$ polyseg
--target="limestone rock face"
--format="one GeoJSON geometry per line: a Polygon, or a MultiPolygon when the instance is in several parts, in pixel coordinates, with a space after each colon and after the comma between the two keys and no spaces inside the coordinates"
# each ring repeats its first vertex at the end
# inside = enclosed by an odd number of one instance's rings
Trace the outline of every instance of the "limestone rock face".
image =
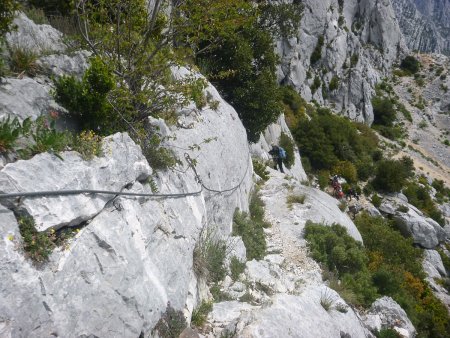
{"type": "Polygon", "coordinates": [[[422,212],[412,205],[405,202],[402,199],[394,197],[386,197],[378,209],[383,213],[392,216],[397,220],[401,230],[412,237],[415,243],[420,245],[425,248],[432,249],[447,238],[447,234],[441,226],[437,222],[430,218],[425,216],[422,212]],[[402,212],[400,207],[406,208],[408,211],[402,212]]]}
{"type": "MultiPolygon", "coordinates": [[[[103,145],[104,156],[96,158],[89,162],[83,161],[80,155],[75,152],[68,152],[63,154],[61,159],[48,153],[39,154],[27,161],[20,161],[6,165],[0,172],[0,190],[10,193],[59,190],[79,190],[84,189],[122,191],[126,185],[145,181],[152,172],[140,149],[127,134],[115,134],[105,139],[103,145]]],[[[92,218],[100,212],[110,200],[114,199],[115,195],[83,195],[49,197],[40,197],[25,199],[19,208],[24,211],[34,219],[38,231],[43,231],[51,227],[56,230],[64,226],[72,226],[77,225],[92,218]]]]}
{"type": "MultiPolygon", "coordinates": [[[[3,202],[8,207],[19,211],[24,210],[33,216],[40,229],[76,224],[85,219],[80,231],[62,247],[54,250],[49,261],[38,268],[29,262],[22,250],[21,236],[13,212],[0,205],[0,332],[7,337],[46,337],[53,334],[58,336],[137,337],[143,332],[147,337],[165,311],[168,301],[173,308],[185,311],[188,318],[200,295],[205,293],[193,272],[193,250],[203,228],[215,227],[224,235],[230,234],[232,216],[236,207],[248,211],[248,198],[252,185],[252,168],[245,130],[234,109],[223,100],[211,85],[207,89],[219,105],[217,111],[207,108],[200,111],[194,107],[180,111],[179,125],[160,130],[178,139],[167,141],[182,163],[173,171],[153,172],[139,149],[126,134],[117,134],[105,139],[104,156],[85,162],[74,152],[61,153],[62,160],[52,155],[42,153],[27,161],[19,161],[5,166],[0,173],[0,191],[5,192],[89,188],[152,193],[152,186],[144,180],[151,174],[159,193],[183,193],[201,191],[196,176],[184,159],[185,152],[197,160],[195,169],[205,186],[214,190],[235,189],[220,193],[204,189],[197,195],[167,199],[119,197],[101,195],[28,198],[3,202]]],[[[236,255],[242,257],[246,252],[238,240],[235,247],[236,255]]]]}
{"type": "Polygon", "coordinates": [[[11,32],[6,35],[6,40],[10,48],[21,48],[32,51],[38,54],[44,53],[59,52],[65,51],[66,47],[62,41],[63,34],[51,26],[49,25],[38,25],[36,24],[22,13],[20,13],[14,20],[14,24],[17,26],[17,30],[11,32]]]}
{"type": "Polygon", "coordinates": [[[81,79],[84,73],[88,68],[89,65],[87,61],[90,55],[90,53],[86,51],[78,51],[70,55],[58,54],[54,54],[42,57],[38,59],[38,65],[46,72],[50,75],[58,77],[69,74],[81,79]]]}
{"type": "Polygon", "coordinates": [[[419,50],[423,52],[435,52],[450,55],[450,40],[449,36],[450,30],[450,4],[448,1],[436,0],[392,0],[392,4],[395,11],[401,30],[404,35],[409,48],[415,50],[419,50]]]}
{"type": "Polygon", "coordinates": [[[439,254],[436,250],[424,250],[424,259],[423,264],[424,270],[430,278],[440,278],[447,275],[447,273],[442,261],[441,257],[439,254]]]}
{"type": "Polygon", "coordinates": [[[413,325],[407,316],[406,312],[391,298],[386,296],[375,301],[372,305],[369,311],[369,315],[379,315],[382,324],[382,328],[392,328],[399,332],[403,332],[407,333],[407,337],[415,337],[416,331],[413,325]]]}
{"type": "Polygon", "coordinates": [[[51,110],[61,110],[61,108],[54,100],[50,94],[51,86],[48,80],[38,78],[34,79],[26,77],[24,79],[18,79],[8,78],[5,83],[0,84],[0,119],[1,119],[9,115],[23,120],[28,117],[35,119],[42,114],[46,114],[51,110]]]}
{"type": "Polygon", "coordinates": [[[386,72],[397,58],[405,52],[406,46],[396,20],[390,1],[386,0],[381,1],[367,0],[358,1],[354,0],[344,1],[341,8],[338,0],[328,0],[324,1],[306,0],[303,18],[297,35],[290,39],[280,39],[277,44],[277,49],[282,61],[278,74],[279,79],[282,83],[292,85],[307,100],[313,99],[322,104],[329,104],[336,111],[358,121],[372,123],[373,119],[373,113],[371,102],[374,86],[386,72]],[[318,45],[319,37],[323,37],[323,44],[320,60],[312,60],[311,56],[318,45]],[[337,89],[329,89],[329,85],[333,76],[340,81],[337,89]],[[317,89],[313,88],[313,82],[321,82],[317,89]]]}

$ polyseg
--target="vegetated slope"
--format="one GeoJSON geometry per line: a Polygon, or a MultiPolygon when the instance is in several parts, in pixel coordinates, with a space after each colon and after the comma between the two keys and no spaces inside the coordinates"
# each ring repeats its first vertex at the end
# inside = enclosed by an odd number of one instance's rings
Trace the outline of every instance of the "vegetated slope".
{"type": "Polygon", "coordinates": [[[417,55],[421,65],[421,70],[413,76],[395,76],[393,83],[393,90],[398,96],[398,101],[403,104],[411,116],[410,120],[398,112],[397,117],[402,121],[407,132],[406,145],[398,155],[402,157],[405,153],[414,160],[416,169],[420,173],[442,180],[449,186],[450,182],[450,89],[450,61],[447,57],[440,55],[432,55],[421,54],[417,55]]]}

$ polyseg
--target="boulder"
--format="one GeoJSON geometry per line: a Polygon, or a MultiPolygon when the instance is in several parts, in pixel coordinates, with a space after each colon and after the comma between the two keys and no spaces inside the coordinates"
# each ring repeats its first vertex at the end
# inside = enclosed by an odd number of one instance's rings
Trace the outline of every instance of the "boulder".
{"type": "Polygon", "coordinates": [[[51,89],[51,85],[47,79],[39,78],[29,78],[25,77],[22,79],[17,79],[9,78],[2,84],[0,84],[0,119],[7,116],[16,117],[22,120],[29,117],[34,120],[42,114],[46,114],[52,110],[60,111],[64,109],[56,103],[50,93],[51,89]]]}
{"type": "MultiPolygon", "coordinates": [[[[39,154],[27,161],[20,161],[6,165],[0,172],[0,191],[7,193],[66,190],[80,190],[85,189],[119,191],[123,190],[128,184],[133,184],[139,181],[144,181],[152,172],[140,149],[127,134],[119,133],[106,138],[103,143],[103,156],[95,158],[89,162],[83,161],[77,152],[66,152],[61,154],[61,159],[48,153],[39,154]]],[[[81,194],[66,196],[47,196],[28,198],[24,198],[17,208],[34,218],[37,231],[43,231],[49,228],[57,229],[66,226],[78,225],[96,216],[106,205],[108,201],[114,199],[115,195],[90,195],[81,194]]],[[[10,201],[7,205],[11,207],[16,207],[14,201],[10,201]]]]}
{"type": "Polygon", "coordinates": [[[63,75],[71,75],[81,79],[84,73],[89,67],[88,59],[92,53],[85,51],[77,51],[70,55],[58,54],[54,54],[42,57],[38,59],[37,64],[41,67],[42,71],[51,76],[59,77],[63,75]]]}
{"type": "Polygon", "coordinates": [[[433,278],[441,278],[447,276],[447,273],[442,261],[440,254],[435,250],[424,250],[424,255],[423,266],[424,270],[428,276],[428,277],[433,278]]]}
{"type": "Polygon", "coordinates": [[[368,315],[377,315],[381,318],[382,328],[399,329],[403,332],[408,332],[407,338],[411,337],[415,337],[416,331],[413,325],[409,319],[406,313],[392,298],[386,296],[376,300],[371,306],[368,315]]]}
{"type": "Polygon", "coordinates": [[[13,24],[17,26],[17,29],[11,32],[6,35],[6,40],[10,48],[23,48],[32,51],[37,54],[56,52],[65,52],[66,47],[62,40],[63,38],[63,34],[51,26],[46,24],[42,25],[37,25],[23,13],[19,13],[17,17],[14,20],[13,24]]]}

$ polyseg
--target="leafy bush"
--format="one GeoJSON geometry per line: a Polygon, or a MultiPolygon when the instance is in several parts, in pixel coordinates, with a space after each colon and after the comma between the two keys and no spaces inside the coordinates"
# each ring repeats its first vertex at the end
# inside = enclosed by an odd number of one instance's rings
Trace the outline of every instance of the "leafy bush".
{"type": "Polygon", "coordinates": [[[383,199],[376,194],[375,193],[372,197],[371,201],[374,206],[378,208],[379,207],[380,207],[382,200],[383,199]]]}
{"type": "Polygon", "coordinates": [[[266,250],[266,242],[263,229],[264,228],[262,224],[252,219],[244,212],[239,212],[237,209],[234,214],[233,221],[233,235],[241,236],[245,246],[246,247],[247,257],[248,260],[257,259],[261,259],[264,257],[266,250]]]}
{"type": "Polygon", "coordinates": [[[403,192],[408,199],[408,202],[413,205],[420,209],[425,214],[433,219],[437,222],[442,226],[446,225],[445,224],[445,219],[442,215],[441,211],[437,208],[430,195],[427,188],[414,183],[409,183],[403,192]]]}
{"type": "Polygon", "coordinates": [[[156,134],[151,135],[150,133],[144,138],[140,138],[138,134],[136,141],[136,135],[133,135],[133,138],[141,147],[144,155],[152,168],[156,170],[164,170],[169,168],[173,168],[178,162],[178,160],[175,156],[174,152],[170,149],[166,148],[162,145],[162,140],[160,136],[156,134]]]}
{"type": "Polygon", "coordinates": [[[93,130],[103,135],[107,135],[114,132],[126,129],[123,120],[123,116],[115,114],[107,100],[107,95],[114,87],[114,79],[111,72],[99,58],[92,58],[90,67],[85,73],[81,82],[72,76],[64,76],[55,81],[55,97],[56,101],[68,109],[71,115],[77,118],[83,130],[93,130]]]}
{"type": "Polygon", "coordinates": [[[202,327],[206,321],[206,319],[209,313],[212,310],[213,304],[212,302],[202,301],[202,303],[198,307],[193,310],[191,320],[191,324],[193,324],[197,327],[202,327]]]}
{"type": "Polygon", "coordinates": [[[175,310],[168,301],[166,311],[162,315],[155,327],[152,331],[158,333],[160,338],[177,338],[181,333],[187,326],[187,323],[181,310],[175,310]]]}
{"type": "Polygon", "coordinates": [[[406,179],[412,175],[412,165],[409,158],[404,158],[401,160],[384,160],[379,163],[376,172],[376,176],[372,183],[375,189],[386,192],[399,192],[406,183],[406,179]]]}
{"type": "Polygon", "coordinates": [[[266,181],[270,178],[269,173],[268,169],[267,171],[267,166],[259,160],[255,159],[252,159],[253,167],[254,172],[260,177],[261,177],[262,181],[266,181]]]}
{"type": "Polygon", "coordinates": [[[286,157],[283,161],[284,165],[287,167],[285,168],[291,169],[295,162],[295,157],[294,153],[295,147],[294,143],[288,135],[282,132],[280,136],[279,143],[279,144],[286,152],[286,157]]]}
{"type": "Polygon", "coordinates": [[[329,84],[329,89],[330,91],[334,91],[334,90],[338,89],[339,85],[339,77],[337,76],[333,76],[329,84]]]}
{"type": "Polygon", "coordinates": [[[325,109],[318,109],[318,111],[310,113],[311,119],[304,118],[292,132],[302,154],[302,160],[308,158],[314,170],[330,170],[340,161],[346,161],[355,163],[361,167],[373,163],[372,154],[377,150],[378,140],[371,129],[366,126],[359,124],[352,123],[347,119],[332,114],[325,109]]]}
{"type": "Polygon", "coordinates": [[[316,75],[313,82],[311,86],[311,92],[314,94],[321,85],[321,81],[319,76],[316,75]]]}
{"type": "Polygon", "coordinates": [[[230,270],[231,276],[234,281],[236,281],[239,279],[239,275],[245,271],[246,264],[245,262],[241,262],[236,256],[233,256],[230,261],[230,270]]]}
{"type": "Polygon", "coordinates": [[[400,65],[401,69],[410,73],[410,74],[414,74],[418,72],[420,68],[420,63],[415,57],[411,56],[406,56],[402,61],[400,65]]]}
{"type": "Polygon", "coordinates": [[[8,116],[3,118],[0,122],[0,153],[12,150],[15,146],[17,139],[21,136],[27,135],[31,127],[31,119],[29,118],[25,119],[21,124],[17,117],[16,117],[11,120],[11,116],[8,116]]]}
{"type": "Polygon", "coordinates": [[[226,255],[227,245],[225,241],[218,238],[216,232],[210,229],[204,229],[200,235],[193,252],[193,266],[195,274],[199,277],[205,278],[207,282],[212,283],[218,282],[224,279],[226,274],[225,259],[226,255]]]}
{"type": "Polygon", "coordinates": [[[333,166],[331,170],[332,173],[336,175],[336,174],[344,178],[345,178],[348,183],[354,183],[357,181],[358,177],[357,175],[357,171],[355,167],[351,162],[347,161],[337,161],[333,166]]]}
{"type": "Polygon", "coordinates": [[[374,123],[379,125],[388,126],[392,126],[394,121],[396,120],[396,114],[393,103],[392,103],[391,99],[383,97],[376,96],[372,98],[372,104],[374,112],[374,123]]]}
{"type": "Polygon", "coordinates": [[[353,68],[358,64],[359,59],[359,55],[356,53],[352,54],[352,55],[350,59],[350,67],[353,68]]]}
{"type": "Polygon", "coordinates": [[[64,15],[69,15],[74,9],[74,0],[27,0],[28,4],[36,8],[41,9],[48,15],[52,14],[53,15],[57,14],[64,15]]]}
{"type": "Polygon", "coordinates": [[[324,43],[324,37],[322,34],[318,39],[317,44],[312,54],[311,53],[310,61],[311,65],[313,65],[319,61],[321,59],[322,55],[322,50],[324,43]]]}

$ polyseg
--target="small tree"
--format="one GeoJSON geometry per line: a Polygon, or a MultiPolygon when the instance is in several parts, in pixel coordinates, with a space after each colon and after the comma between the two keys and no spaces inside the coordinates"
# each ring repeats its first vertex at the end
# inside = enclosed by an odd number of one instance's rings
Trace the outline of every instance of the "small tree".
{"type": "Polygon", "coordinates": [[[406,56],[402,61],[400,66],[401,68],[402,69],[412,74],[414,74],[418,72],[420,68],[420,63],[415,57],[410,55],[411,56],[406,56]]]}

